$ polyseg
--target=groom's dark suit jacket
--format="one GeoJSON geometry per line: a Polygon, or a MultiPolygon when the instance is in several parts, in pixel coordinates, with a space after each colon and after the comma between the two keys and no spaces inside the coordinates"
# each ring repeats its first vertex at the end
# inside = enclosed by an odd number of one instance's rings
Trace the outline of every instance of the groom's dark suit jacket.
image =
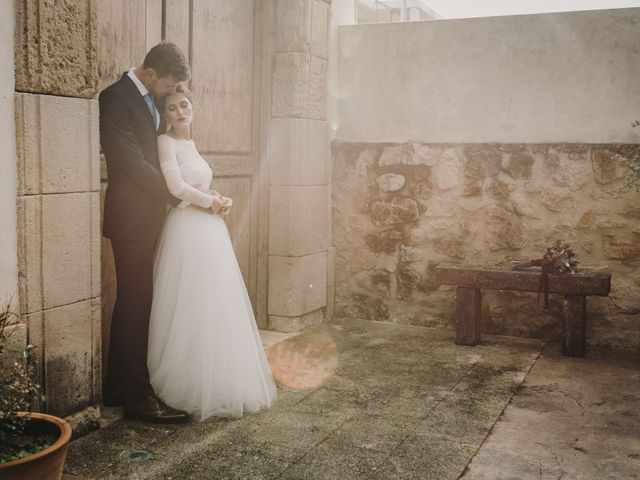
{"type": "Polygon", "coordinates": [[[163,176],[159,168],[157,142],[157,133],[153,119],[143,98],[133,81],[125,73],[119,80],[102,91],[99,96],[100,114],[100,142],[106,158],[108,177],[108,185],[105,198],[103,234],[107,237],[116,240],[144,241],[155,242],[159,235],[164,221],[167,203],[177,205],[180,201],[169,193],[163,176]]]}

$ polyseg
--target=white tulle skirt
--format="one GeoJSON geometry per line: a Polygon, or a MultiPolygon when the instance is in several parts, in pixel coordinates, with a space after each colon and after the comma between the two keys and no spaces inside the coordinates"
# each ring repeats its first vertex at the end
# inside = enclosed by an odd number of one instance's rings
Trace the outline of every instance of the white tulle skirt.
{"type": "Polygon", "coordinates": [[[189,208],[183,209],[176,208],[170,211],[158,244],[154,269],[154,291],[149,336],[148,365],[151,383],[157,395],[171,406],[189,412],[197,422],[212,417],[240,417],[246,412],[255,412],[270,405],[276,397],[276,389],[259,335],[249,298],[237,262],[226,225],[219,216],[189,208]]]}

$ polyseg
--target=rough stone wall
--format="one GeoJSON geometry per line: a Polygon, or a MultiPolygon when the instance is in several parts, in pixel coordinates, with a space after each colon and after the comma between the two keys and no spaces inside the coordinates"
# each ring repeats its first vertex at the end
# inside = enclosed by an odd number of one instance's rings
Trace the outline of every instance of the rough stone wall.
{"type": "Polygon", "coordinates": [[[20,312],[26,321],[28,341],[36,346],[46,401],[40,408],[60,416],[81,412],[73,418],[81,424],[96,418],[97,409],[90,407],[99,401],[101,380],[100,289],[100,202],[98,127],[98,104],[94,97],[97,81],[95,4],[94,0],[37,1],[15,0],[16,28],[15,61],[16,67],[15,128],[17,151],[17,207],[18,263],[20,312]]]}
{"type": "Polygon", "coordinates": [[[44,93],[83,98],[93,98],[97,85],[97,47],[95,39],[96,9],[95,0],[16,0],[16,44],[19,49],[16,53],[15,70],[17,91],[44,93]]]}
{"type": "Polygon", "coordinates": [[[332,285],[328,269],[330,226],[329,161],[327,127],[327,88],[328,38],[331,0],[275,0],[274,5],[274,25],[275,29],[271,94],[271,113],[268,142],[270,169],[269,232],[269,328],[282,331],[292,331],[320,321],[325,317],[328,294],[332,285]]]}
{"type": "MultiPolygon", "coordinates": [[[[332,175],[333,245],[336,249],[335,311],[337,316],[452,328],[455,321],[454,287],[439,287],[434,283],[433,268],[438,262],[509,266],[513,260],[540,258],[549,244],[559,238],[573,245],[583,264],[602,267],[613,272],[610,298],[589,297],[588,343],[621,348],[640,348],[640,194],[631,190],[616,197],[626,171],[613,156],[630,154],[638,145],[542,144],[373,144],[334,142],[332,146],[333,170],[332,175]]],[[[559,338],[561,304],[553,295],[547,312],[536,304],[536,293],[486,291],[483,303],[483,328],[485,332],[550,339],[559,338]]]]}

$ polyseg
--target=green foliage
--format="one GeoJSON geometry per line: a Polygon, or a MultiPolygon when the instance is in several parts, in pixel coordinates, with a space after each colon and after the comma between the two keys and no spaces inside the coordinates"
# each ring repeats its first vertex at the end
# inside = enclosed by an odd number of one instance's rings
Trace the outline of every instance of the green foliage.
{"type": "Polygon", "coordinates": [[[0,450],[0,463],[8,462],[21,459],[39,452],[47,448],[52,444],[51,440],[39,441],[33,441],[27,440],[25,441],[14,439],[11,444],[4,446],[4,444],[0,450]]]}
{"type": "Polygon", "coordinates": [[[40,445],[33,445],[32,441],[24,440],[23,435],[28,418],[18,416],[17,412],[29,410],[32,399],[39,397],[40,387],[34,380],[35,376],[35,360],[33,356],[33,346],[28,345],[18,358],[9,358],[7,350],[7,341],[16,330],[18,325],[18,316],[11,311],[9,302],[0,309],[0,462],[9,461],[26,455],[19,453],[24,450],[29,454],[41,450],[40,445]]]}

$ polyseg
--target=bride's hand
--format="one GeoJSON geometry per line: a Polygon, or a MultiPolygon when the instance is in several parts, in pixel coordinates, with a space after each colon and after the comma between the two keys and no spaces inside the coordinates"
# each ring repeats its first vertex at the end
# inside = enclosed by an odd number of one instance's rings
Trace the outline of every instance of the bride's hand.
{"type": "Polygon", "coordinates": [[[233,202],[231,198],[222,196],[223,204],[224,205],[221,211],[221,214],[224,215],[228,214],[233,204],[233,202]]]}
{"type": "Polygon", "coordinates": [[[214,195],[213,202],[210,208],[212,212],[222,214],[224,214],[224,209],[225,205],[222,196],[218,195],[214,195]]]}

